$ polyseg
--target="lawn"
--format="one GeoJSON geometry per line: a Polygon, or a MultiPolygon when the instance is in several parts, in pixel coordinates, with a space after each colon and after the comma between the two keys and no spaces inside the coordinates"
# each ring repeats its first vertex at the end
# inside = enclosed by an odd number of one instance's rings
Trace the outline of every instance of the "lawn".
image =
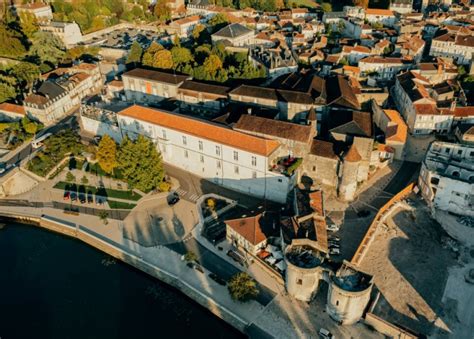
{"type": "Polygon", "coordinates": [[[94,186],[82,185],[72,184],[63,181],[59,181],[54,187],[55,188],[63,190],[68,187],[70,191],[72,187],[72,190],[74,185],[76,185],[76,191],[78,187],[83,186],[87,192],[91,191],[93,193],[101,196],[105,196],[108,198],[114,198],[128,200],[137,201],[142,197],[140,194],[136,193],[131,190],[119,190],[104,188],[98,188],[94,186]]]}
{"type": "Polygon", "coordinates": [[[116,201],[112,200],[108,200],[109,207],[112,209],[132,209],[137,205],[124,202],[116,201]]]}

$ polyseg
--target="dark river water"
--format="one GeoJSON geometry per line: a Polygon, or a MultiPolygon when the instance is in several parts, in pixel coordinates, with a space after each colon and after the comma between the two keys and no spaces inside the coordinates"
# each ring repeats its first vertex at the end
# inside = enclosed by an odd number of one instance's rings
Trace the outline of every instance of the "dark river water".
{"type": "Polygon", "coordinates": [[[78,241],[31,226],[10,224],[0,231],[0,339],[25,338],[58,338],[62,339],[111,338],[242,338],[243,335],[216,317],[207,310],[171,287],[78,241]]]}

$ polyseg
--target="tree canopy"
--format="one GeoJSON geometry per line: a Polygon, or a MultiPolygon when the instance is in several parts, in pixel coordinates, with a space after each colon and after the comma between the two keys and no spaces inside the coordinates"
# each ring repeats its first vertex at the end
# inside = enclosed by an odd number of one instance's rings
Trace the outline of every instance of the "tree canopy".
{"type": "Polygon", "coordinates": [[[161,156],[152,142],[140,134],[135,142],[127,137],[124,138],[121,144],[118,159],[119,167],[124,178],[131,186],[143,191],[147,192],[159,186],[159,184],[164,180],[164,173],[161,156]]]}
{"type": "Polygon", "coordinates": [[[48,62],[54,65],[58,64],[58,62],[64,58],[66,54],[65,52],[65,48],[61,40],[53,34],[48,32],[39,31],[33,34],[32,41],[32,45],[30,49],[29,54],[38,58],[42,62],[48,62]]]}
{"type": "Polygon", "coordinates": [[[115,142],[109,135],[105,134],[98,145],[98,149],[96,155],[99,165],[106,173],[111,174],[115,167],[117,167],[117,160],[116,155],[117,151],[117,147],[115,142]]]}
{"type": "Polygon", "coordinates": [[[0,20],[0,57],[18,58],[24,56],[26,53],[26,48],[23,43],[21,33],[14,30],[9,27],[0,20]]]}
{"type": "Polygon", "coordinates": [[[232,299],[243,302],[251,299],[256,297],[259,292],[255,280],[250,277],[247,272],[240,272],[232,277],[228,284],[228,289],[232,299]]]}
{"type": "Polygon", "coordinates": [[[134,41],[131,46],[129,54],[128,54],[126,62],[127,64],[132,63],[136,64],[141,62],[142,54],[143,54],[143,50],[140,44],[136,41],[134,41]]]}

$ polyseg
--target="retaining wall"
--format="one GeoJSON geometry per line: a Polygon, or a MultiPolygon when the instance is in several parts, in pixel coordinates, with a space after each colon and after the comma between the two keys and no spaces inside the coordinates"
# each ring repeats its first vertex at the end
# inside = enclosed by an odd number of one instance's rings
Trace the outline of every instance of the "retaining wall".
{"type": "Polygon", "coordinates": [[[391,338],[404,339],[415,339],[419,337],[406,331],[382,319],[371,313],[367,313],[365,317],[365,324],[369,325],[379,332],[391,338]]]}

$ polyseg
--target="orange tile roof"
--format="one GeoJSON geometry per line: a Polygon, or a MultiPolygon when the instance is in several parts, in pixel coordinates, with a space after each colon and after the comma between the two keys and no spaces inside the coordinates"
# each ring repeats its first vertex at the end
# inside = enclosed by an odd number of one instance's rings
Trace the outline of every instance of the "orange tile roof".
{"type": "Polygon", "coordinates": [[[310,205],[314,211],[320,215],[320,216],[324,216],[323,200],[323,196],[322,191],[321,191],[310,192],[309,197],[310,201],[310,205]]]}
{"type": "Polygon", "coordinates": [[[264,234],[262,230],[259,222],[262,214],[258,214],[258,215],[251,217],[242,218],[230,220],[226,220],[225,223],[235,231],[238,233],[253,245],[258,245],[268,237],[264,234]]]}
{"type": "Polygon", "coordinates": [[[357,149],[355,144],[354,143],[346,154],[344,158],[344,161],[351,162],[358,162],[362,159],[357,149]]]}
{"type": "Polygon", "coordinates": [[[268,156],[274,152],[280,145],[278,141],[261,138],[236,131],[226,127],[202,121],[182,115],[141,106],[134,105],[119,112],[120,116],[128,117],[176,130],[192,135],[240,149],[252,153],[268,156]]]}
{"type": "Polygon", "coordinates": [[[390,141],[393,141],[406,142],[407,136],[407,126],[406,124],[400,115],[398,111],[394,110],[390,110],[386,109],[388,110],[384,110],[384,112],[391,122],[395,123],[397,126],[396,132],[394,134],[390,135],[386,135],[386,139],[390,141]]]}
{"type": "Polygon", "coordinates": [[[367,8],[365,11],[366,15],[370,15],[389,16],[393,16],[394,14],[394,12],[390,10],[386,9],[367,8]]]}
{"type": "Polygon", "coordinates": [[[18,105],[4,102],[0,104],[0,111],[1,111],[18,114],[25,115],[25,111],[23,106],[18,105]]]}

